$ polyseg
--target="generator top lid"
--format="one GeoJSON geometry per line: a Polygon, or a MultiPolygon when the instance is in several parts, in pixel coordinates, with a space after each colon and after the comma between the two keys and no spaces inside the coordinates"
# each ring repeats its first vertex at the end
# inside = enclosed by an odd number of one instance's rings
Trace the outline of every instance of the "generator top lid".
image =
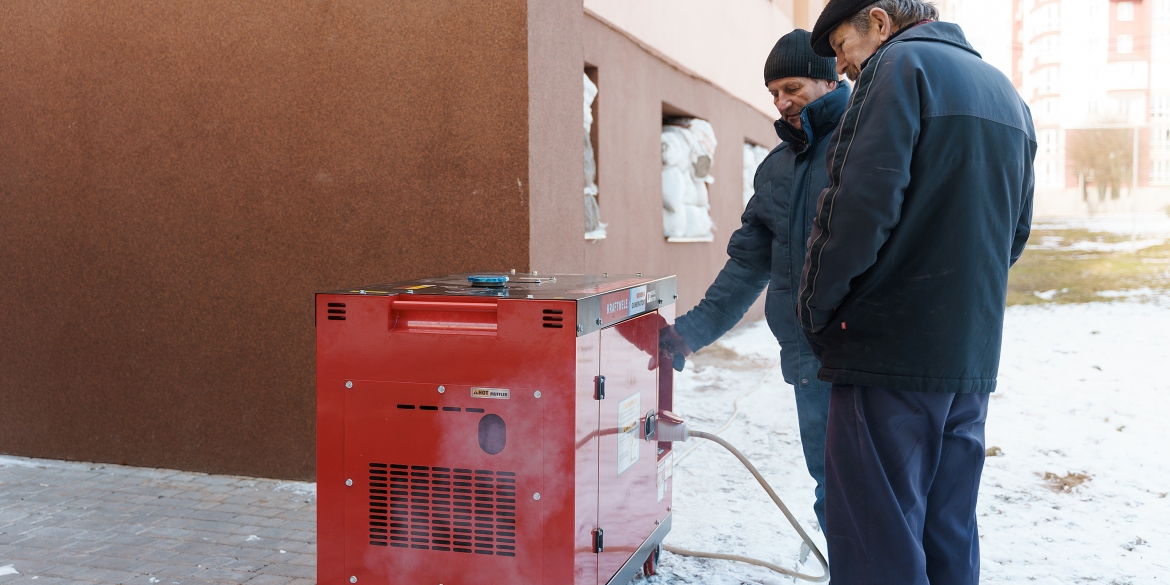
{"type": "Polygon", "coordinates": [[[396,295],[482,297],[504,300],[554,300],[573,301],[577,303],[578,333],[585,333],[663,306],[673,304],[677,297],[675,276],[651,276],[605,273],[598,275],[477,272],[369,286],[329,292],[328,294],[391,296],[396,295]],[[507,277],[507,281],[497,286],[488,286],[502,279],[490,277],[507,277]]]}
{"type": "Polygon", "coordinates": [[[351,294],[384,295],[405,294],[451,296],[482,296],[512,299],[523,299],[530,298],[548,300],[580,300],[612,292],[650,284],[669,285],[671,295],[667,300],[673,301],[675,276],[651,276],[620,274],[583,275],[579,274],[540,274],[489,272],[477,272],[391,283],[371,285],[346,290],[328,291],[332,294],[351,294]],[[491,286],[492,281],[499,281],[499,286],[491,286]]]}

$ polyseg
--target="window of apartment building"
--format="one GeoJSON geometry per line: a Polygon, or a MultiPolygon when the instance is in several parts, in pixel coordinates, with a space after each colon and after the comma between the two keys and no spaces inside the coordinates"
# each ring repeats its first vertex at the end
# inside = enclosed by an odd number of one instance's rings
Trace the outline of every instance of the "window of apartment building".
{"type": "Polygon", "coordinates": [[[1050,34],[1040,38],[1037,42],[1037,48],[1042,52],[1052,52],[1060,50],[1061,36],[1058,34],[1050,34]]]}
{"type": "Polygon", "coordinates": [[[1151,118],[1158,119],[1165,119],[1170,118],[1170,94],[1156,94],[1152,97],[1151,110],[1151,118]]]}
{"type": "Polygon", "coordinates": [[[1038,100],[1034,105],[1033,111],[1037,117],[1048,118],[1058,116],[1060,104],[1059,98],[1050,97],[1038,100]]]}
{"type": "Polygon", "coordinates": [[[1159,31],[1153,34],[1152,50],[1156,53],[1161,53],[1170,52],[1170,32],[1166,31],[1159,31]]]}
{"type": "Polygon", "coordinates": [[[1153,20],[1157,23],[1170,23],[1170,0],[1154,0],[1153,7],[1153,20]]]}
{"type": "Polygon", "coordinates": [[[1039,132],[1040,154],[1045,155],[1055,155],[1059,153],[1060,131],[1053,129],[1048,130],[1042,130],[1039,132]]]}
{"type": "Polygon", "coordinates": [[[1117,21],[1126,21],[1126,22],[1134,20],[1134,9],[1133,2],[1129,1],[1118,2],[1117,9],[1117,21]]]}
{"type": "Polygon", "coordinates": [[[1128,34],[1119,34],[1117,37],[1117,53],[1122,54],[1129,54],[1133,52],[1134,45],[1133,44],[1133,36],[1128,34]]]}
{"type": "Polygon", "coordinates": [[[1042,94],[1050,94],[1058,92],[1059,80],[1059,67],[1052,66],[1043,68],[1039,73],[1039,92],[1042,94]]]}
{"type": "Polygon", "coordinates": [[[1162,151],[1170,150],[1170,127],[1156,127],[1152,129],[1152,143],[1151,145],[1153,150],[1162,151]]]}
{"type": "Polygon", "coordinates": [[[1110,100],[1111,111],[1117,115],[1120,119],[1127,119],[1130,113],[1132,100],[1128,97],[1118,97],[1110,100]]]}
{"type": "Polygon", "coordinates": [[[1060,4],[1055,2],[1044,5],[1040,8],[1037,15],[1037,33],[1042,32],[1060,30],[1060,4]]]}
{"type": "Polygon", "coordinates": [[[1156,185],[1170,185],[1170,160],[1156,160],[1152,162],[1152,169],[1150,179],[1151,184],[1156,185]]]}

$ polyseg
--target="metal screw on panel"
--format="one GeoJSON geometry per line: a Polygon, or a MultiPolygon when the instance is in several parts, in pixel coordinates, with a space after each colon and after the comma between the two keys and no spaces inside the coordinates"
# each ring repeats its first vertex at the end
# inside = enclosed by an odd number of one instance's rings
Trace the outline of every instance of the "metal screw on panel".
{"type": "Polygon", "coordinates": [[[445,393],[445,387],[441,385],[438,388],[438,393],[443,394],[441,393],[445,393]]]}
{"type": "Polygon", "coordinates": [[[346,381],[345,386],[347,388],[352,388],[353,386],[353,382],[351,381],[346,381]]]}
{"type": "Polygon", "coordinates": [[[672,511],[672,507],[668,507],[667,510],[668,512],[672,511]]]}
{"type": "Polygon", "coordinates": [[[602,275],[604,277],[608,277],[608,273],[607,272],[603,272],[602,275]]]}
{"type": "Polygon", "coordinates": [[[510,269],[510,274],[515,275],[516,273],[516,269],[512,268],[514,269],[510,269]]]}
{"type": "Polygon", "coordinates": [[[583,331],[583,325],[579,324],[577,326],[577,332],[579,333],[583,331]]]}
{"type": "Polygon", "coordinates": [[[345,481],[345,485],[347,486],[351,486],[353,485],[353,481],[352,479],[348,479],[345,481]]]}
{"type": "Polygon", "coordinates": [[[357,583],[357,577],[355,576],[351,576],[349,580],[351,584],[352,583],[357,583]]]}
{"type": "Polygon", "coordinates": [[[527,299],[534,299],[534,295],[529,294],[529,295],[526,296],[527,299]]]}
{"type": "Polygon", "coordinates": [[[538,272],[536,270],[532,270],[531,275],[536,276],[538,275],[538,272]]]}
{"type": "Polygon", "coordinates": [[[541,494],[539,493],[534,493],[533,495],[533,499],[536,500],[540,500],[541,498],[541,494]]]}
{"type": "Polygon", "coordinates": [[[602,319],[601,318],[597,318],[596,320],[596,324],[599,325],[603,324],[602,323],[602,319]]]}
{"type": "Polygon", "coordinates": [[[637,274],[636,272],[636,276],[641,277],[643,276],[643,274],[642,272],[638,272],[637,274]]]}
{"type": "Polygon", "coordinates": [[[412,290],[406,290],[405,292],[408,294],[412,294],[415,292],[412,290]]]}
{"type": "Polygon", "coordinates": [[[538,390],[534,392],[534,397],[539,399],[540,397],[541,399],[541,391],[538,390]]]}
{"type": "Polygon", "coordinates": [[[655,522],[656,526],[659,525],[660,525],[660,520],[656,519],[655,522]]]}

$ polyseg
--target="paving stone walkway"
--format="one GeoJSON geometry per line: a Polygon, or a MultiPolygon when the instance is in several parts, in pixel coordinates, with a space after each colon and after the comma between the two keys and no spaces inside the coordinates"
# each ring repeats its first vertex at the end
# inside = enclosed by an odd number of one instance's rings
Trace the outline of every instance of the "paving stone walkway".
{"type": "Polygon", "coordinates": [[[94,583],[160,585],[247,583],[254,585],[308,585],[316,582],[315,486],[311,484],[100,464],[89,464],[0,456],[0,583],[28,583],[36,585],[94,583]]]}

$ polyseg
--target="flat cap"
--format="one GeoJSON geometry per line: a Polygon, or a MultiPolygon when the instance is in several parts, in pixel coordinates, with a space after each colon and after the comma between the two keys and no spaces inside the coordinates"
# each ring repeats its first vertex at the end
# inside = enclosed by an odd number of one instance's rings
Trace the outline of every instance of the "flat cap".
{"type": "Polygon", "coordinates": [[[876,4],[878,0],[830,0],[825,6],[816,23],[811,33],[810,42],[814,52],[818,55],[825,57],[835,57],[835,53],[831,46],[829,39],[830,33],[840,24],[868,6],[876,4]]]}

